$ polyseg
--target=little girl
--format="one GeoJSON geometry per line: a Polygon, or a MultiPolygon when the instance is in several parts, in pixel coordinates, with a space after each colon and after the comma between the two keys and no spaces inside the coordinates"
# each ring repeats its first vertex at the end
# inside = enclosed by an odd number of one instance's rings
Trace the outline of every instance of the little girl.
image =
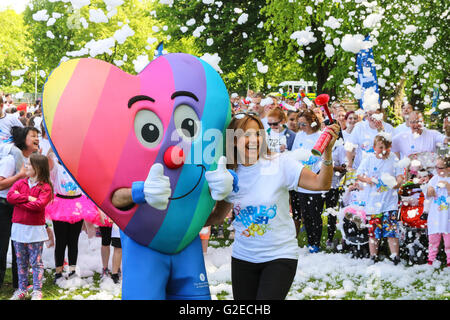
{"type": "Polygon", "coordinates": [[[351,184],[347,186],[342,198],[342,207],[339,214],[339,228],[342,234],[343,242],[352,252],[352,257],[361,258],[365,257],[367,255],[368,245],[368,231],[366,223],[365,198],[365,191],[361,184],[353,180],[348,181],[351,184]]]}
{"type": "Polygon", "coordinates": [[[427,226],[428,226],[429,249],[428,250],[428,264],[432,264],[436,258],[441,240],[443,238],[448,268],[450,265],[450,231],[449,208],[450,182],[450,157],[439,157],[436,162],[436,168],[437,174],[429,181],[426,196],[430,203],[427,226]]]}
{"type": "Polygon", "coordinates": [[[30,157],[29,162],[26,166],[26,170],[27,178],[19,180],[12,186],[7,195],[7,201],[14,206],[11,235],[16,252],[18,268],[19,288],[11,299],[16,300],[21,300],[26,297],[28,282],[28,275],[29,265],[31,265],[33,273],[33,287],[32,300],[42,300],[42,280],[44,272],[44,266],[42,260],[43,243],[48,239],[45,223],[45,207],[53,197],[52,185],[50,181],[49,165],[47,157],[34,152],[30,157]]]}
{"type": "Polygon", "coordinates": [[[100,215],[99,211],[95,204],[84,195],[79,187],[64,168],[58,161],[56,155],[51,151],[48,155],[51,167],[50,176],[54,186],[55,196],[45,210],[47,218],[52,219],[55,236],[55,273],[54,282],[56,285],[58,281],[63,279],[63,271],[66,246],[69,266],[68,280],[76,276],[76,267],[78,256],[78,243],[83,224],[83,219],[89,216],[90,222],[95,222],[94,218],[100,215]]]}

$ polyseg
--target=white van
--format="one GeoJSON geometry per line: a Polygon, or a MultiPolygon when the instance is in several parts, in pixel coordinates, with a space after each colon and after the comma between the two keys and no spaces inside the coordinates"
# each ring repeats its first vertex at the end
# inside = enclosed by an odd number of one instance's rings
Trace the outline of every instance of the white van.
{"type": "Polygon", "coordinates": [[[306,81],[302,80],[298,81],[286,81],[279,83],[280,93],[286,93],[284,92],[296,94],[298,93],[300,88],[303,88],[306,95],[311,99],[315,99],[316,95],[316,89],[317,85],[316,83],[312,81],[306,81]]]}

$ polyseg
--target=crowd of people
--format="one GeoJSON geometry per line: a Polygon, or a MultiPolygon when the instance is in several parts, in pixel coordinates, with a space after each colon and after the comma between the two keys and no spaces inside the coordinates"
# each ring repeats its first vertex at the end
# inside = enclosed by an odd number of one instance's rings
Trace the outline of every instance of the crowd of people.
{"type": "MultiPolygon", "coordinates": [[[[296,100],[250,92],[244,97],[231,94],[232,120],[228,128],[245,132],[227,146],[236,151],[226,167],[236,172],[239,183],[237,188],[219,198],[211,215],[200,235],[206,252],[210,233],[223,237],[223,222],[226,217],[233,220],[234,237],[232,260],[233,296],[237,299],[284,299],[291,285],[297,268],[299,233],[306,232],[309,253],[314,254],[325,248],[335,250],[339,245],[354,244],[347,233],[349,226],[367,237],[368,255],[360,255],[354,250],[354,256],[370,258],[375,264],[379,259],[380,241],[386,238],[393,264],[399,264],[403,217],[422,221],[429,240],[427,255],[429,265],[435,262],[442,238],[448,266],[450,266],[450,229],[448,203],[450,191],[450,158],[449,153],[450,126],[447,116],[443,121],[443,133],[425,127],[424,114],[405,102],[402,108],[403,123],[395,128],[386,122],[382,107],[376,104],[365,110],[347,107],[337,100],[329,105],[334,125],[322,108],[300,92],[296,100]],[[325,130],[333,137],[321,156],[312,154],[311,150],[325,130]],[[323,220],[327,225],[327,233],[322,242],[323,220]],[[342,228],[342,240],[336,238],[337,228],[342,228]],[[282,171],[269,170],[275,162],[282,171]]],[[[55,156],[44,130],[40,102],[19,112],[9,94],[0,96],[0,287],[4,281],[8,248],[12,250],[12,273],[15,292],[12,299],[24,299],[30,292],[33,299],[42,299],[42,280],[44,269],[41,257],[44,245],[55,246],[55,283],[65,277],[76,277],[79,235],[84,229],[91,238],[99,229],[102,239],[101,258],[103,266],[102,276],[112,278],[115,283],[120,282],[121,246],[118,228],[81,190],[55,156]],[[114,248],[111,273],[108,266],[111,244],[114,248]],[[33,286],[27,284],[30,265],[33,272],[33,286]],[[68,272],[63,275],[67,248],[68,272]]]]}
{"type": "MultiPolygon", "coordinates": [[[[390,251],[389,259],[396,265],[401,262],[400,253],[403,244],[408,264],[418,260],[421,254],[431,266],[435,262],[442,239],[448,267],[450,266],[450,225],[448,206],[450,191],[450,158],[449,154],[450,128],[448,116],[443,119],[443,133],[426,128],[424,115],[407,103],[402,104],[403,123],[395,128],[386,122],[383,108],[376,104],[363,109],[347,107],[337,100],[330,105],[333,120],[340,125],[339,140],[332,140],[332,162],[326,152],[322,157],[312,154],[311,150],[332,122],[326,115],[324,108],[308,98],[300,91],[296,100],[249,91],[246,96],[231,95],[232,120],[228,129],[244,129],[246,140],[240,145],[239,139],[227,142],[241,158],[228,159],[229,168],[237,171],[240,191],[232,193],[222,201],[218,201],[208,224],[221,223],[230,209],[235,230],[231,264],[233,295],[236,299],[284,299],[295,275],[297,241],[299,232],[305,230],[309,252],[313,255],[324,248],[349,250],[355,258],[370,258],[373,263],[380,261],[379,251],[380,243],[384,238],[390,251]],[[412,234],[410,227],[420,236],[424,231],[427,242],[425,251],[415,251],[418,237],[408,241],[406,234],[412,234]],[[330,175],[330,184],[323,188],[317,178],[329,170],[330,165],[333,169],[330,175]],[[263,170],[279,157],[281,170],[263,170]],[[322,244],[323,219],[325,215],[327,223],[326,241],[322,244]],[[293,218],[295,226],[294,237],[287,225],[293,218]],[[337,226],[341,229],[342,239],[335,239],[337,226]],[[286,208],[286,191],[289,191],[290,208],[286,208]],[[251,143],[250,139],[256,131],[260,132],[251,143]],[[294,164],[288,158],[296,159],[294,164]]],[[[227,145],[227,153],[233,154],[227,145]]]]}
{"type": "MultiPolygon", "coordinates": [[[[418,181],[426,197],[425,206],[426,214],[430,204],[434,203],[426,188],[431,177],[440,181],[440,185],[450,189],[448,182],[448,144],[450,140],[450,127],[447,116],[443,120],[443,133],[426,128],[423,113],[416,110],[408,103],[402,104],[402,117],[404,122],[395,127],[385,121],[384,109],[379,105],[373,106],[364,111],[354,106],[347,109],[343,103],[335,101],[330,106],[333,119],[340,125],[342,140],[338,141],[333,151],[334,171],[331,189],[327,192],[311,191],[300,188],[290,192],[291,210],[298,232],[302,223],[306,232],[310,252],[319,252],[322,233],[322,214],[327,216],[326,248],[333,248],[338,214],[329,214],[328,208],[341,208],[352,204],[351,202],[343,203],[344,193],[357,190],[359,193],[353,205],[364,203],[364,210],[369,223],[370,247],[370,255],[374,262],[378,260],[377,249],[380,238],[387,238],[396,265],[399,261],[398,237],[399,209],[402,205],[397,191],[408,181],[418,181]],[[395,182],[388,186],[383,182],[382,175],[394,177],[395,182]],[[426,176],[417,176],[417,172],[427,172],[426,176]],[[426,157],[420,163],[418,156],[426,157]],[[344,179],[346,184],[342,185],[344,179]]],[[[276,96],[267,96],[249,91],[246,97],[241,97],[236,94],[231,95],[233,114],[248,113],[257,115],[263,124],[270,152],[296,151],[296,149],[311,150],[329,121],[323,108],[299,92],[297,100],[276,96]]],[[[450,245],[448,234],[450,225],[445,217],[436,230],[443,235],[448,264],[450,262],[450,245]]],[[[301,163],[317,173],[320,169],[320,157],[311,155],[301,163]]],[[[436,225],[433,212],[429,217],[428,232],[436,225]]],[[[447,208],[447,197],[443,188],[445,204],[436,208],[447,208]]],[[[437,243],[430,243],[430,251],[435,252],[437,243]]],[[[430,255],[429,262],[433,262],[436,256],[430,255]]],[[[344,194],[348,200],[350,195],[344,194]]]]}
{"type": "Polygon", "coordinates": [[[102,277],[111,277],[116,284],[120,282],[121,246],[118,227],[84,194],[59,161],[52,149],[44,128],[40,101],[36,101],[35,105],[22,105],[19,112],[10,94],[1,94],[0,100],[0,288],[3,284],[6,272],[8,248],[12,250],[12,285],[16,289],[11,299],[25,299],[30,293],[32,300],[42,300],[42,291],[44,268],[42,260],[43,246],[54,247],[55,272],[54,277],[55,283],[65,278],[69,279],[77,276],[76,271],[79,235],[84,229],[90,238],[96,236],[97,230],[102,239],[101,258],[103,266],[102,277]],[[111,244],[114,249],[112,261],[112,272],[109,268],[110,248],[111,244]],[[33,274],[33,285],[28,284],[30,266],[33,274]],[[65,267],[68,269],[64,278],[63,273],[65,267]]]}

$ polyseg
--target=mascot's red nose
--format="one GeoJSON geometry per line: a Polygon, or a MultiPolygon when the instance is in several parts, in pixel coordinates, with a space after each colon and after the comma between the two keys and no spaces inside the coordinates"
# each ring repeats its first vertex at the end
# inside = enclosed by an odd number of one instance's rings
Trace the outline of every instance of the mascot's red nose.
{"type": "Polygon", "coordinates": [[[171,169],[176,169],[184,165],[185,159],[185,155],[183,151],[180,147],[176,146],[171,146],[165,151],[163,160],[166,166],[171,169]]]}

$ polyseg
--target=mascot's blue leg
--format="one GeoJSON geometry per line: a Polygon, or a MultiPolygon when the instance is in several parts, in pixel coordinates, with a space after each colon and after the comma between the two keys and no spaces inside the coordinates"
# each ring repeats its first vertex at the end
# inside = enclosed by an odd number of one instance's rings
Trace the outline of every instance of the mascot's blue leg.
{"type": "Polygon", "coordinates": [[[182,251],[176,254],[164,254],[139,244],[127,236],[121,230],[122,258],[123,277],[122,284],[122,300],[162,300],[167,299],[206,300],[210,300],[210,294],[200,238],[198,237],[182,251]]]}
{"type": "Polygon", "coordinates": [[[167,288],[167,299],[178,300],[211,300],[210,293],[205,266],[201,242],[200,238],[197,236],[187,247],[177,254],[171,255],[172,265],[171,276],[167,288]]]}
{"type": "Polygon", "coordinates": [[[166,300],[166,287],[168,279],[170,275],[170,258],[166,255],[139,244],[130,238],[121,231],[122,259],[123,276],[122,283],[122,300],[166,300]]]}

